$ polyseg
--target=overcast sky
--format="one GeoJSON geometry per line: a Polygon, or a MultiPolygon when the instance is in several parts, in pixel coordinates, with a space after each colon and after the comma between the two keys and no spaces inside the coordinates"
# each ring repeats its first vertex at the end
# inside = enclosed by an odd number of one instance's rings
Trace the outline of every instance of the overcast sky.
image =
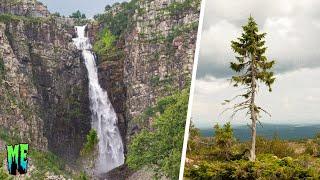
{"type": "Polygon", "coordinates": [[[58,12],[63,15],[68,16],[74,12],[78,10],[79,10],[84,13],[90,18],[99,13],[103,12],[106,5],[111,5],[117,2],[122,2],[126,0],[37,0],[44,3],[48,8],[50,12],[58,12]]]}
{"type": "MultiPolygon", "coordinates": [[[[193,120],[198,127],[212,127],[215,122],[224,123],[231,120],[228,113],[220,115],[227,106],[220,105],[225,99],[229,99],[235,95],[240,93],[238,89],[231,86],[227,79],[230,79],[233,73],[229,68],[230,61],[234,59],[234,54],[230,47],[230,41],[240,36],[242,31],[241,26],[245,24],[250,14],[254,17],[259,26],[261,32],[266,32],[267,58],[276,60],[276,65],[274,69],[277,77],[276,81],[273,87],[273,92],[269,93],[262,85],[258,94],[258,104],[265,108],[272,114],[272,118],[265,116],[262,117],[262,122],[276,123],[291,123],[295,124],[304,123],[320,123],[320,77],[320,1],[316,0],[307,0],[303,1],[299,0],[236,0],[207,0],[206,5],[202,35],[195,93],[192,112],[193,120]]],[[[244,124],[249,123],[249,120],[240,114],[230,122],[236,124],[244,124]]]]}

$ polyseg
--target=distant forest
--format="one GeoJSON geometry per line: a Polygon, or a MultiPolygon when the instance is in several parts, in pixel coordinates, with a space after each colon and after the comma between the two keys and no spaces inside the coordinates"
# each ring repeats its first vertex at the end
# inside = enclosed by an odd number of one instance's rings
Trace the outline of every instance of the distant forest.
{"type": "MultiPolygon", "coordinates": [[[[319,131],[320,133],[320,124],[314,125],[307,125],[301,126],[303,125],[281,124],[263,124],[263,126],[258,125],[257,127],[257,131],[258,135],[264,137],[268,139],[272,139],[275,137],[279,137],[280,139],[287,140],[296,140],[313,138],[319,131]]],[[[240,141],[245,141],[250,140],[250,129],[245,125],[239,125],[237,126],[233,126],[234,134],[236,138],[240,141]]],[[[206,137],[210,137],[214,136],[214,129],[212,128],[200,128],[200,132],[201,136],[206,137]]]]}

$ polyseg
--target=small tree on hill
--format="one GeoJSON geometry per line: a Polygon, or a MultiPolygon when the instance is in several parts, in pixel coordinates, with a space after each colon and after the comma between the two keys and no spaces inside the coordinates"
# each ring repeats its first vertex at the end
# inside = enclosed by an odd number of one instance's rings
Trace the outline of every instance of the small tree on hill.
{"type": "Polygon", "coordinates": [[[219,149],[219,153],[224,159],[229,160],[231,159],[232,153],[231,148],[235,141],[235,136],[234,138],[233,130],[231,126],[230,122],[229,122],[222,127],[221,127],[217,124],[214,126],[215,134],[214,138],[215,144],[219,149]]]}
{"type": "MultiPolygon", "coordinates": [[[[275,65],[275,61],[269,61],[265,55],[266,49],[264,39],[267,33],[259,33],[258,27],[254,19],[250,15],[247,25],[242,27],[243,31],[242,35],[235,41],[231,41],[231,46],[234,52],[237,54],[235,62],[231,62],[230,65],[231,69],[237,73],[237,75],[233,76],[231,80],[234,86],[237,87],[240,85],[246,89],[244,93],[237,96],[232,99],[235,99],[239,97],[245,99],[239,103],[238,103],[233,106],[233,116],[238,112],[243,110],[247,110],[247,115],[249,115],[251,120],[251,141],[250,160],[255,161],[256,157],[255,153],[256,139],[256,125],[258,121],[260,123],[259,119],[261,111],[266,113],[270,115],[267,111],[260,107],[256,105],[256,96],[259,82],[264,83],[269,89],[271,91],[271,86],[275,80],[273,72],[269,70],[275,65]]],[[[225,101],[230,102],[229,99],[225,101]]]]}
{"type": "Polygon", "coordinates": [[[85,19],[86,17],[86,16],[83,12],[82,14],[79,10],[77,11],[71,14],[73,15],[69,16],[70,18],[81,19],[85,19]]]}

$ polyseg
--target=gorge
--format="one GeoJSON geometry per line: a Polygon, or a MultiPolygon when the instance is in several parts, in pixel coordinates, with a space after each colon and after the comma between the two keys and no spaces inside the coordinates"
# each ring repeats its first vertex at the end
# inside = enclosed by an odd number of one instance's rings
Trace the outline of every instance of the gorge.
{"type": "MultiPolygon", "coordinates": [[[[96,16],[94,20],[81,20],[57,16],[49,12],[45,5],[34,0],[2,0],[0,4],[0,124],[1,132],[20,141],[30,143],[31,147],[40,151],[50,152],[67,162],[73,168],[80,157],[80,152],[87,140],[86,138],[91,128],[96,129],[98,134],[107,134],[111,131],[100,132],[94,119],[105,121],[104,112],[96,110],[91,87],[97,90],[96,94],[104,99],[109,99],[110,103],[102,101],[104,111],[110,110],[111,116],[108,122],[112,124],[118,120],[119,131],[123,145],[124,158],[121,154],[122,148],[118,147],[119,162],[114,164],[121,164],[126,156],[131,138],[143,128],[149,128],[153,122],[152,118],[144,116],[146,111],[157,103],[160,98],[165,97],[188,86],[191,77],[200,7],[200,1],[194,1],[186,0],[182,1],[160,0],[141,1],[133,0],[129,2],[114,5],[104,13],[96,16]],[[74,39],[78,36],[74,26],[87,24],[88,41],[93,45],[93,50],[96,55],[96,69],[91,66],[90,72],[86,65],[94,62],[92,54],[78,49],[74,44],[74,39]],[[113,40],[108,46],[101,40],[109,38],[113,40]],[[91,71],[94,77],[90,77],[91,71]]],[[[115,140],[120,141],[117,134],[115,140]]],[[[102,148],[105,143],[99,144],[102,148]]]]}

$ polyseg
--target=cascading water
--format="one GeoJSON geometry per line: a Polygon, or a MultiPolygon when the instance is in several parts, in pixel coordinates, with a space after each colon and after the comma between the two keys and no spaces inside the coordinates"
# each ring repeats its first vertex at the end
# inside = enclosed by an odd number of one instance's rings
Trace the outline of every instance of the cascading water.
{"type": "Polygon", "coordinates": [[[85,37],[85,32],[86,26],[76,26],[77,35],[78,37],[73,39],[74,43],[78,49],[82,50],[82,53],[88,73],[89,83],[89,90],[90,106],[92,114],[92,126],[97,132],[99,142],[98,144],[99,154],[96,165],[96,170],[100,173],[104,173],[109,171],[123,164],[124,162],[124,154],[123,145],[121,137],[119,130],[117,126],[117,118],[116,114],[108,97],[107,92],[102,89],[98,81],[98,76],[97,69],[94,56],[91,50],[92,47],[87,37],[85,37]]]}

